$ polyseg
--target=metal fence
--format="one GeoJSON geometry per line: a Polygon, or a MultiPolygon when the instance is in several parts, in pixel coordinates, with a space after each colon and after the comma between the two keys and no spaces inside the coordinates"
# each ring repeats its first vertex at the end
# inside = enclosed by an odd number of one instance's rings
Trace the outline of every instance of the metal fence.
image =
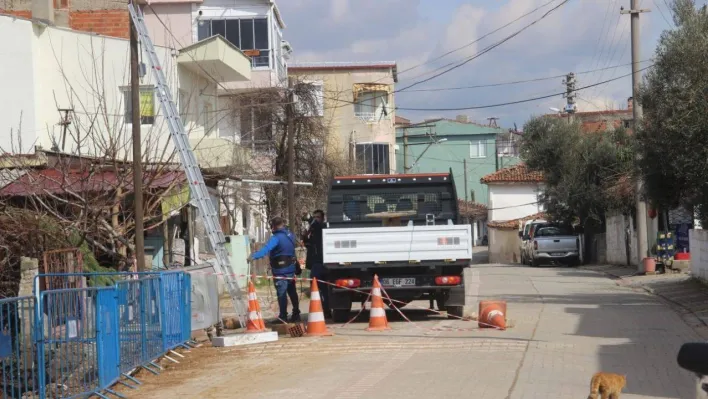
{"type": "Polygon", "coordinates": [[[191,280],[189,275],[181,271],[167,271],[156,273],[63,273],[38,275],[35,284],[35,296],[0,299],[0,398],[71,398],[95,395],[104,397],[101,392],[113,393],[109,387],[124,377],[129,381],[137,381],[128,375],[130,371],[142,366],[157,374],[159,367],[153,361],[176,347],[186,345],[191,333],[191,280]],[[87,285],[86,280],[95,282],[87,285]]]}

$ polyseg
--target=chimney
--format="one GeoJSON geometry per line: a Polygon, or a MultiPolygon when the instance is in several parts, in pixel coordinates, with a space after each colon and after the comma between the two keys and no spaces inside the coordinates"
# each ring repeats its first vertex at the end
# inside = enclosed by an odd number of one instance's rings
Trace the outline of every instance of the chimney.
{"type": "Polygon", "coordinates": [[[36,19],[53,24],[55,23],[54,12],[54,0],[32,0],[32,9],[31,7],[32,14],[32,18],[36,19]]]}
{"type": "Polygon", "coordinates": [[[468,123],[469,121],[468,116],[464,115],[457,115],[456,120],[458,122],[464,123],[468,123]]]}
{"type": "Polygon", "coordinates": [[[633,97],[629,97],[627,100],[627,106],[628,110],[632,110],[633,108],[633,97]]]}

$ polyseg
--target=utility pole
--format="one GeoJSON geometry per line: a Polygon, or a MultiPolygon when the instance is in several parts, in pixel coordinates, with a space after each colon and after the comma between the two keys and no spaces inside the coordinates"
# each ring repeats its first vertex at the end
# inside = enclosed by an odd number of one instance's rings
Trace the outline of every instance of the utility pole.
{"type": "MultiPolygon", "coordinates": [[[[639,65],[640,61],[640,27],[639,14],[650,10],[638,8],[637,0],[630,0],[630,10],[625,10],[621,7],[621,14],[630,14],[631,20],[631,37],[632,79],[633,115],[633,126],[635,131],[642,117],[642,109],[636,100],[638,97],[638,93],[641,77],[639,65]]],[[[635,226],[637,232],[638,252],[638,272],[644,272],[643,259],[648,256],[647,210],[646,204],[642,199],[643,184],[640,178],[637,184],[636,203],[636,214],[637,226],[635,226]]]]}
{"type": "Polygon", "coordinates": [[[570,71],[570,73],[566,75],[565,81],[563,82],[566,86],[566,92],[564,95],[567,101],[565,111],[568,115],[568,122],[570,123],[572,115],[576,112],[577,108],[575,101],[576,82],[574,73],[570,71]]]}
{"type": "MultiPolygon", "coordinates": [[[[137,34],[136,28],[130,15],[128,15],[130,22],[130,39],[131,91],[132,119],[133,169],[135,236],[135,252],[137,271],[146,271],[145,263],[144,248],[143,201],[141,145],[141,127],[139,73],[139,54],[137,34]]],[[[190,232],[193,227],[189,226],[190,232]]],[[[132,4],[134,0],[130,0],[132,4]]]]}
{"type": "Polygon", "coordinates": [[[61,152],[65,152],[65,145],[68,127],[71,125],[71,119],[69,116],[69,112],[74,112],[73,108],[69,108],[67,109],[63,108],[59,108],[60,116],[63,111],[64,114],[59,125],[63,127],[62,131],[61,142],[61,152]]]}
{"type": "Polygon", "coordinates": [[[295,151],[295,142],[294,115],[293,108],[294,94],[291,80],[288,81],[286,114],[287,120],[287,137],[288,173],[288,183],[287,187],[288,209],[288,220],[290,229],[294,229],[296,225],[295,206],[295,186],[294,182],[295,178],[295,159],[294,155],[295,151]]]}
{"type": "Polygon", "coordinates": [[[403,174],[407,174],[409,169],[408,160],[408,130],[407,126],[402,128],[403,132],[403,159],[404,167],[403,174]]]}
{"type": "Polygon", "coordinates": [[[463,160],[464,174],[464,179],[465,201],[465,214],[468,215],[464,218],[468,221],[469,224],[469,201],[468,194],[469,196],[468,185],[468,178],[467,161],[466,156],[463,160]]]}

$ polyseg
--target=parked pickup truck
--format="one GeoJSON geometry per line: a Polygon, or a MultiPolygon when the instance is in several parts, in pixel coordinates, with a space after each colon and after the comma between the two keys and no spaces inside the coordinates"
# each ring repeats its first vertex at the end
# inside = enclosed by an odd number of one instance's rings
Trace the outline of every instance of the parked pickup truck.
{"type": "Polygon", "coordinates": [[[461,224],[452,173],[426,174],[380,175],[364,175],[336,177],[332,181],[328,201],[328,221],[323,233],[323,260],[328,272],[330,306],[334,320],[340,322],[348,320],[353,302],[364,301],[372,287],[374,275],[378,275],[381,284],[390,297],[403,303],[395,303],[399,307],[418,299],[436,299],[439,309],[445,309],[450,314],[462,316],[464,301],[463,269],[469,265],[472,257],[472,238],[470,225],[461,224]]]}
{"type": "Polygon", "coordinates": [[[532,267],[536,267],[542,264],[560,263],[565,264],[576,265],[580,263],[581,255],[581,241],[579,236],[575,234],[572,226],[552,223],[541,223],[533,226],[531,230],[530,241],[529,261],[532,267]]]}
{"type": "Polygon", "coordinates": [[[530,264],[531,255],[532,249],[532,245],[530,239],[531,230],[537,225],[542,224],[549,223],[545,220],[539,219],[534,219],[525,222],[520,228],[519,232],[520,242],[520,254],[521,264],[525,265],[530,264]]]}

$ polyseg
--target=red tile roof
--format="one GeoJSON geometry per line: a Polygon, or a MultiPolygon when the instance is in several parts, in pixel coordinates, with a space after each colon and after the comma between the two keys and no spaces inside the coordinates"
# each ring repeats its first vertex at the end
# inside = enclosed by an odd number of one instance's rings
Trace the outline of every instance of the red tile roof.
{"type": "Polygon", "coordinates": [[[487,227],[490,228],[505,230],[515,230],[519,228],[521,224],[529,220],[540,219],[546,219],[546,214],[541,212],[531,215],[522,218],[504,221],[491,221],[487,223],[487,227]]]}
{"type": "MultiPolygon", "coordinates": [[[[75,171],[67,172],[55,169],[31,170],[0,190],[0,196],[22,196],[56,194],[62,194],[70,192],[102,192],[115,190],[120,180],[125,180],[112,171],[108,171],[92,173],[75,171]]],[[[180,184],[186,181],[183,171],[164,171],[160,173],[152,172],[146,172],[144,176],[144,189],[156,189],[167,188],[171,185],[180,184]]],[[[126,190],[132,190],[132,177],[123,182],[126,190]]]]}
{"type": "Polygon", "coordinates": [[[488,211],[488,207],[484,204],[471,201],[466,201],[463,199],[458,199],[458,207],[460,214],[464,217],[468,217],[475,220],[486,220],[488,211]]]}
{"type": "Polygon", "coordinates": [[[543,175],[541,172],[529,170],[525,164],[518,164],[513,166],[501,169],[495,172],[485,176],[480,179],[480,182],[484,184],[495,183],[506,183],[510,182],[519,183],[524,183],[528,182],[539,183],[544,181],[543,175]]]}

